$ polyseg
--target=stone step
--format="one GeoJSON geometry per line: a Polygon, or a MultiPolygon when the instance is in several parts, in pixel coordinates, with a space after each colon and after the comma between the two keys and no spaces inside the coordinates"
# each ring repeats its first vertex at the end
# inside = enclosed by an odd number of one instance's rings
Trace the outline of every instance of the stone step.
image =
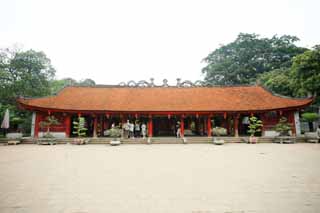
{"type": "MultiPolygon", "coordinates": [[[[155,137],[151,138],[151,143],[156,144],[182,144],[183,142],[184,141],[180,138],[170,137],[155,137]]],[[[187,143],[200,143],[212,143],[213,139],[214,138],[202,137],[185,137],[187,141],[187,143]]],[[[248,141],[248,137],[215,137],[221,139],[222,139],[227,143],[244,143],[247,139],[248,141]]],[[[134,139],[121,139],[122,144],[147,144],[148,139],[136,138],[134,139]]],[[[90,140],[89,144],[109,144],[112,139],[113,138],[109,138],[105,137],[106,138],[86,138],[90,140]]],[[[259,137],[258,142],[261,143],[272,143],[273,141],[273,137],[259,137]]],[[[73,138],[62,138],[56,140],[58,144],[63,144],[70,143],[75,139],[73,138]]],[[[23,144],[36,144],[37,140],[33,138],[23,138],[21,142],[23,144]]],[[[296,140],[297,143],[303,143],[305,142],[305,138],[303,137],[297,137],[296,140]]],[[[1,140],[6,141],[6,138],[1,140]]]]}

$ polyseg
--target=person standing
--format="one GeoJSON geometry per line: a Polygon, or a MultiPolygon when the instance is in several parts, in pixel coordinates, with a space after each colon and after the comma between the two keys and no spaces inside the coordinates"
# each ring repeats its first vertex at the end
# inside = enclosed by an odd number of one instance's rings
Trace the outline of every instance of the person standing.
{"type": "Polygon", "coordinates": [[[134,134],[135,132],[135,137],[139,137],[140,135],[140,124],[138,120],[135,122],[135,130],[134,134]]]}
{"type": "Polygon", "coordinates": [[[143,137],[144,140],[146,136],[146,124],[144,123],[142,123],[141,128],[141,133],[143,137]]]}
{"type": "Polygon", "coordinates": [[[176,125],[176,129],[177,129],[176,133],[176,137],[179,138],[181,137],[181,126],[179,120],[176,125]]]}
{"type": "Polygon", "coordinates": [[[124,138],[129,138],[130,126],[130,122],[131,121],[127,120],[127,124],[126,122],[123,127],[124,129],[124,138]]]}
{"type": "Polygon", "coordinates": [[[130,138],[134,138],[134,123],[132,122],[133,123],[129,123],[129,134],[130,138]]]}
{"type": "Polygon", "coordinates": [[[318,141],[319,143],[320,141],[320,125],[318,125],[316,132],[317,133],[318,141]]]}

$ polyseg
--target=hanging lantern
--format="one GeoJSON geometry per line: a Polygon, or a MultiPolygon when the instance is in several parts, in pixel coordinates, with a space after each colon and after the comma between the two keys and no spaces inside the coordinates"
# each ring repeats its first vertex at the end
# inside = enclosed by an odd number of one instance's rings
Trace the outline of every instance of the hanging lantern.
{"type": "Polygon", "coordinates": [[[106,117],[109,119],[110,118],[110,114],[108,113],[106,113],[106,117]]]}
{"type": "Polygon", "coordinates": [[[199,114],[197,112],[196,116],[197,120],[199,118],[199,114]]]}
{"type": "Polygon", "coordinates": [[[138,118],[138,114],[136,112],[135,116],[136,120],[138,118]]]}
{"type": "Polygon", "coordinates": [[[227,113],[225,111],[224,115],[224,119],[228,118],[227,117],[227,113]]]}
{"type": "Polygon", "coordinates": [[[168,114],[168,119],[172,118],[171,117],[171,114],[168,114]]]}

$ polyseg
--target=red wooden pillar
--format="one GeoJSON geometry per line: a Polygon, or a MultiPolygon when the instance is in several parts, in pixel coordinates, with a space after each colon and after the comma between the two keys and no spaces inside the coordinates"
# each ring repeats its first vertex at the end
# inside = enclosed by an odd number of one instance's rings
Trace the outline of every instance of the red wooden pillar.
{"type": "Polygon", "coordinates": [[[94,116],[93,132],[93,137],[97,137],[97,122],[98,124],[97,120],[97,116],[94,116]]]}
{"type": "Polygon", "coordinates": [[[234,135],[235,137],[239,137],[239,128],[238,130],[239,125],[239,121],[240,115],[238,114],[237,113],[234,117],[234,135]]]}
{"type": "Polygon", "coordinates": [[[108,117],[105,117],[104,120],[104,129],[107,129],[105,130],[109,129],[109,121],[108,117]]]}
{"type": "Polygon", "coordinates": [[[65,118],[64,122],[65,120],[65,129],[66,137],[70,137],[71,122],[71,116],[70,115],[66,115],[65,118]]]}
{"type": "Polygon", "coordinates": [[[36,137],[37,138],[39,134],[39,123],[41,120],[40,114],[37,112],[36,115],[35,123],[34,132],[34,137],[36,137]]]}
{"type": "Polygon", "coordinates": [[[180,133],[182,139],[184,136],[184,115],[182,115],[180,121],[180,133]]]}
{"type": "Polygon", "coordinates": [[[207,120],[207,133],[208,137],[211,137],[212,132],[211,134],[212,129],[210,128],[212,128],[211,123],[211,115],[208,115],[207,120]]]}
{"type": "Polygon", "coordinates": [[[120,114],[121,122],[122,126],[125,122],[126,124],[125,118],[123,114],[120,114]]]}
{"type": "Polygon", "coordinates": [[[149,115],[148,128],[148,137],[152,137],[153,135],[153,124],[152,117],[153,116],[149,115]]]}

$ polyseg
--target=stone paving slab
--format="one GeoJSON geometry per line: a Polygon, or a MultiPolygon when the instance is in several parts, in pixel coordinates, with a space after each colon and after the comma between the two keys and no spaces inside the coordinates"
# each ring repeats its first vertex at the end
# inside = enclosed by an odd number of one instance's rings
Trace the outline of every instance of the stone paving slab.
{"type": "Polygon", "coordinates": [[[208,144],[168,145],[124,145],[113,147],[106,145],[86,145],[82,146],[66,145],[44,146],[32,145],[0,146],[0,213],[7,213],[114,213],[129,212],[146,213],[185,213],[247,213],[266,212],[315,213],[320,212],[320,144],[228,144],[221,146],[208,144]]]}

